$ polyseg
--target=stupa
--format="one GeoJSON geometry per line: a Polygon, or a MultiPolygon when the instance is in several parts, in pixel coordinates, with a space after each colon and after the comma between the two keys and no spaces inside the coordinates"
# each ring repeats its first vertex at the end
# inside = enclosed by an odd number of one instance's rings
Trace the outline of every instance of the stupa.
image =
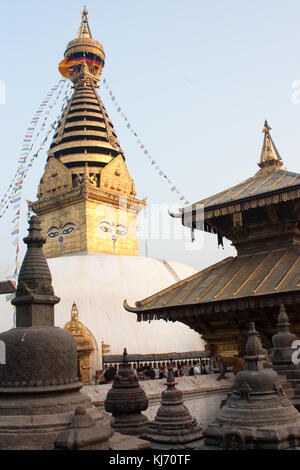
{"type": "Polygon", "coordinates": [[[27,245],[27,251],[20,271],[15,299],[13,303],[16,307],[16,319],[17,327],[0,334],[0,342],[5,345],[5,362],[0,364],[0,449],[53,449],[55,441],[59,434],[68,427],[77,408],[83,409],[88,418],[95,423],[93,442],[100,449],[110,449],[109,440],[113,434],[108,417],[106,417],[93,406],[88,397],[80,392],[82,384],[78,379],[77,370],[77,354],[75,341],[70,333],[54,326],[54,305],[61,301],[53,292],[51,275],[42,248],[46,240],[41,235],[40,223],[37,216],[33,216],[29,223],[29,235],[23,240],[27,245]]]}
{"type": "MultiPolygon", "coordinates": [[[[47,163],[38,188],[37,200],[29,203],[29,209],[40,217],[42,233],[47,240],[45,252],[53,278],[53,287],[62,300],[57,307],[56,325],[63,328],[70,322],[70,314],[74,301],[77,306],[81,323],[92,342],[89,357],[80,358],[81,368],[85,369],[84,378],[85,383],[93,383],[95,371],[102,368],[101,343],[110,344],[110,354],[122,354],[124,345],[134,354],[146,354],[205,350],[199,334],[179,322],[168,325],[163,321],[153,325],[137,323],[135,315],[130,315],[123,309],[123,301],[125,297],[130,301],[149,295],[152,290],[159,290],[194,273],[194,268],[178,263],[138,256],[138,238],[137,215],[146,205],[145,199],[137,199],[135,185],[126,165],[124,153],[117,138],[115,130],[98,93],[99,83],[105,60],[104,47],[92,37],[86,9],[84,9],[77,37],[66,46],[65,57],[58,67],[64,78],[72,80],[74,92],[59,123],[50,149],[47,163]]],[[[3,298],[1,301],[2,316],[0,322],[0,330],[13,327],[13,313],[3,298]]]]}
{"type": "Polygon", "coordinates": [[[204,431],[205,442],[206,446],[213,446],[231,450],[266,449],[281,449],[298,448],[300,444],[300,415],[284,393],[277,374],[272,368],[264,368],[265,356],[253,322],[250,322],[249,327],[245,358],[247,365],[247,370],[239,372],[236,377],[233,389],[231,393],[216,416],[216,421],[204,431]]]}
{"type": "Polygon", "coordinates": [[[197,423],[196,419],[192,417],[189,411],[183,403],[182,392],[176,388],[176,383],[174,377],[173,369],[171,367],[168,372],[167,383],[166,381],[167,390],[162,392],[162,400],[154,420],[150,424],[146,432],[141,437],[150,441],[155,444],[157,444],[162,448],[167,447],[169,449],[183,448],[185,444],[190,444],[188,448],[192,448],[191,443],[197,441],[197,448],[199,445],[199,441],[203,436],[202,428],[197,423]]]}
{"type": "Polygon", "coordinates": [[[292,392],[290,399],[294,406],[300,411],[300,365],[293,362],[293,355],[296,350],[292,347],[294,342],[297,340],[297,336],[290,332],[290,324],[288,316],[283,303],[280,308],[277,325],[279,330],[272,338],[273,347],[270,351],[270,356],[274,370],[280,375],[285,377],[291,386],[292,392]]]}
{"type": "Polygon", "coordinates": [[[145,432],[149,424],[148,418],[141,413],[148,408],[148,400],[144,391],[140,386],[136,374],[130,367],[128,360],[127,351],[125,347],[123,354],[123,361],[115,377],[114,382],[106,397],[105,404],[105,411],[112,413],[114,420],[112,426],[117,431],[124,434],[135,435],[139,436],[145,432]]]}

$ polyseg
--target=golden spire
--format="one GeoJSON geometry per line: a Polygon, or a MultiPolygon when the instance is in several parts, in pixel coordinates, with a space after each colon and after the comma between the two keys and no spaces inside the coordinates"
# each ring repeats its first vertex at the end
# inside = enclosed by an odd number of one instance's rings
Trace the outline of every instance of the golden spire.
{"type": "Polygon", "coordinates": [[[88,13],[86,9],[86,6],[84,6],[84,9],[82,13],[81,23],[77,34],[77,39],[81,37],[93,38],[92,37],[88,21],[88,13]]]}
{"type": "Polygon", "coordinates": [[[282,160],[277,149],[273,140],[270,134],[271,127],[268,124],[266,119],[264,123],[264,127],[261,133],[264,133],[264,137],[261,154],[260,160],[259,167],[265,171],[275,171],[279,169],[283,165],[282,160]]]}
{"type": "Polygon", "coordinates": [[[59,64],[59,71],[64,77],[70,79],[75,85],[79,80],[88,78],[96,86],[100,79],[101,74],[105,61],[105,55],[103,45],[98,41],[92,38],[92,36],[88,21],[88,14],[86,8],[83,9],[80,26],[77,35],[76,39],[69,42],[65,51],[63,60],[59,64]]]}

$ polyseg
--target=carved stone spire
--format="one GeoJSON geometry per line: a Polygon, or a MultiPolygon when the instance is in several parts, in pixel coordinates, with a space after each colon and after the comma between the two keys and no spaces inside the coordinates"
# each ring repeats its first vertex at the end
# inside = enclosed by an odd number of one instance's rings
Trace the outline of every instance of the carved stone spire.
{"type": "Polygon", "coordinates": [[[145,432],[149,424],[148,419],[141,412],[148,408],[148,400],[144,391],[140,386],[135,373],[130,367],[128,360],[127,351],[125,347],[123,354],[123,360],[119,370],[115,378],[112,386],[107,395],[105,402],[105,410],[111,413],[115,419],[113,426],[115,430],[124,434],[136,435],[140,435],[145,432]]]}
{"type": "Polygon", "coordinates": [[[291,400],[295,407],[300,411],[300,365],[295,364],[292,359],[292,356],[295,351],[292,347],[295,340],[297,340],[297,336],[290,332],[290,324],[288,316],[283,303],[280,307],[280,313],[279,313],[277,326],[279,331],[272,338],[273,347],[270,351],[270,357],[275,371],[280,375],[286,377],[288,384],[292,387],[291,400]]]}
{"type": "Polygon", "coordinates": [[[248,339],[246,345],[246,354],[245,358],[247,365],[248,370],[263,370],[264,366],[265,355],[263,351],[262,344],[258,336],[255,326],[254,322],[250,322],[249,325],[248,335],[248,339]]]}
{"type": "Polygon", "coordinates": [[[29,222],[29,235],[24,238],[24,243],[27,244],[27,251],[23,261],[19,275],[16,296],[11,303],[16,306],[16,327],[39,326],[54,326],[54,305],[61,300],[54,295],[52,284],[52,278],[43,250],[43,246],[45,239],[41,234],[41,229],[38,216],[32,216],[29,222]]]}
{"type": "Polygon", "coordinates": [[[290,327],[290,324],[288,316],[286,312],[284,304],[281,304],[280,308],[280,312],[278,318],[277,326],[278,326],[279,331],[284,332],[289,332],[290,330],[289,325],[290,327]]]}

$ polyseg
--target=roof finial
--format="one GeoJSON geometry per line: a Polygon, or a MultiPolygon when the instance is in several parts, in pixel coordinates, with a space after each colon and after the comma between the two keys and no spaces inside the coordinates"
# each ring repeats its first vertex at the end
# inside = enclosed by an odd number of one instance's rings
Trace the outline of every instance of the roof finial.
{"type": "Polygon", "coordinates": [[[89,25],[88,20],[88,13],[85,5],[82,14],[81,23],[78,31],[77,38],[82,37],[92,38],[92,36],[89,25]]]}
{"type": "Polygon", "coordinates": [[[268,171],[273,171],[280,168],[283,165],[282,160],[272,138],[270,134],[271,127],[268,124],[267,120],[265,119],[264,125],[262,133],[264,133],[264,137],[260,160],[260,162],[258,165],[262,169],[268,168],[267,172],[268,171]]]}

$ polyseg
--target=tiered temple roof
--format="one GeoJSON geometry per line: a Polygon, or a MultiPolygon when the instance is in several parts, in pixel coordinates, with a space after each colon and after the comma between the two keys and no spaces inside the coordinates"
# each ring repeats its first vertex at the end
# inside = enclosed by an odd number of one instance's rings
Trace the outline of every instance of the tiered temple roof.
{"type": "Polygon", "coordinates": [[[238,251],[238,256],[228,258],[137,303],[133,308],[124,301],[124,308],[137,314],[138,321],[160,319],[184,322],[206,337],[222,336],[224,341],[237,340],[237,332],[245,331],[247,323],[252,319],[258,324],[260,329],[268,338],[268,346],[276,328],[276,312],[273,308],[283,303],[287,305],[296,330],[300,332],[296,305],[300,305],[300,241],[299,220],[300,174],[282,170],[282,160],[270,134],[270,128],[266,120],[263,131],[264,138],[259,165],[260,169],[254,176],[235,186],[180,210],[178,214],[170,214],[181,219],[182,224],[193,229],[200,229],[218,234],[219,244],[224,236],[230,240],[238,251]]]}

